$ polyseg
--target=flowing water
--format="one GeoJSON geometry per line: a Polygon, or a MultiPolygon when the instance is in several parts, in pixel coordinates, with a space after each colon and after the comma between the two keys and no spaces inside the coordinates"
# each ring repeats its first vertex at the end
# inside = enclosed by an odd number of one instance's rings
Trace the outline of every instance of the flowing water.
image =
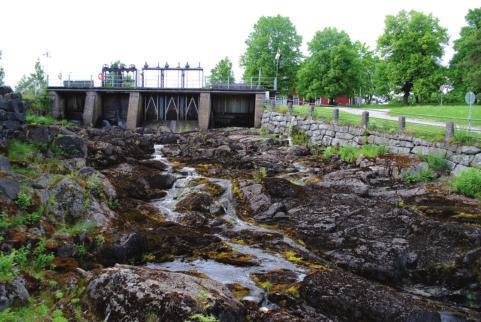
{"type": "MultiPolygon", "coordinates": [[[[280,254],[256,247],[233,243],[229,238],[220,233],[216,235],[238,252],[252,256],[258,264],[253,266],[243,267],[221,263],[211,260],[198,259],[190,261],[179,258],[171,262],[147,264],[150,267],[178,271],[195,270],[203,273],[212,279],[225,284],[238,283],[250,289],[248,299],[260,302],[264,300],[264,305],[269,305],[265,301],[264,290],[260,289],[251,279],[251,274],[262,273],[280,269],[285,269],[296,273],[299,282],[305,277],[306,269],[287,260],[280,254]]],[[[177,202],[190,193],[201,190],[203,185],[196,185],[199,179],[207,179],[211,182],[221,186],[225,189],[224,193],[218,198],[217,205],[223,208],[223,219],[230,224],[224,228],[235,231],[248,230],[269,233],[282,233],[276,230],[260,227],[242,220],[237,216],[232,197],[232,185],[230,180],[215,178],[206,178],[201,176],[192,168],[186,167],[176,171],[174,167],[162,153],[162,145],[156,145],[153,158],[168,164],[168,171],[180,176],[172,188],[167,191],[167,195],[153,203],[165,215],[168,220],[176,222],[180,215],[175,209],[177,202]]],[[[307,251],[303,246],[284,235],[283,242],[293,248],[303,252],[307,251]]]]}

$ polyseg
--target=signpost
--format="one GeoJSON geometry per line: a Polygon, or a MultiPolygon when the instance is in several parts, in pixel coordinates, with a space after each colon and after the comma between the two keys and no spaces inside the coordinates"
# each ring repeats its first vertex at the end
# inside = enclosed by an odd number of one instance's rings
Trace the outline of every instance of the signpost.
{"type": "Polygon", "coordinates": [[[472,105],[475,101],[475,95],[472,91],[466,93],[465,98],[466,103],[469,104],[469,126],[468,131],[471,131],[472,110],[472,105]]]}

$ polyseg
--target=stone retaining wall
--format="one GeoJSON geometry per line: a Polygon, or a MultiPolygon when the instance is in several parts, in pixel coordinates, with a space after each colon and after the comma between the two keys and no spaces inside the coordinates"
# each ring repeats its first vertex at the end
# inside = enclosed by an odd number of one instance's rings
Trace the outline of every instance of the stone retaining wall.
{"type": "Polygon", "coordinates": [[[457,174],[467,167],[477,167],[481,168],[481,149],[474,146],[468,146],[439,142],[431,142],[415,137],[399,134],[388,134],[352,126],[346,126],[330,124],[319,120],[312,120],[297,116],[291,116],[286,114],[274,112],[264,112],[262,119],[262,126],[266,127],[272,132],[278,134],[287,134],[289,126],[304,131],[313,143],[328,146],[343,146],[348,144],[358,147],[364,144],[373,144],[384,145],[388,147],[391,153],[404,155],[415,154],[434,154],[446,158],[453,174],[457,174]]]}

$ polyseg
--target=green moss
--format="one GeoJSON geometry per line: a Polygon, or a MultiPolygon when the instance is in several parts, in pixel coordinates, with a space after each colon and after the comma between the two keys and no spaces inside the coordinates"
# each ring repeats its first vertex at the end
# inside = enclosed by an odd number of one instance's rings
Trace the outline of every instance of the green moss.
{"type": "Polygon", "coordinates": [[[11,160],[22,161],[27,161],[25,162],[37,160],[40,152],[39,149],[36,145],[23,142],[19,140],[12,140],[8,145],[7,157],[11,160]]]}

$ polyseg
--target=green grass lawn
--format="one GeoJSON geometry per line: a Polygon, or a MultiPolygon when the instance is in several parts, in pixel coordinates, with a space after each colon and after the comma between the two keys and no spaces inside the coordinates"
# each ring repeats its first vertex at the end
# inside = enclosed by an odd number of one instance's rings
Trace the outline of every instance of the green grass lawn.
{"type": "MultiPolygon", "coordinates": [[[[388,105],[361,105],[360,108],[369,109],[386,109],[390,111],[388,114],[392,116],[404,116],[417,119],[423,119],[444,122],[452,121],[456,124],[468,125],[469,106],[465,104],[458,105],[424,105],[404,106],[394,105],[396,106],[388,105]]],[[[472,105],[472,126],[481,126],[481,105],[472,105]]]]}
{"type": "MultiPolygon", "coordinates": [[[[404,132],[404,134],[421,138],[433,142],[438,142],[443,141],[445,133],[445,127],[440,127],[407,123],[404,132]]],[[[393,133],[398,133],[398,123],[399,122],[370,117],[368,129],[375,130],[382,132],[393,133]]],[[[455,143],[463,143],[481,145],[481,133],[467,133],[459,131],[455,131],[460,134],[455,137],[455,143]]],[[[361,116],[339,111],[339,124],[344,125],[360,126],[361,116]]],[[[326,120],[327,122],[331,122],[333,112],[331,108],[321,107],[316,107],[314,113],[313,118],[326,120]]],[[[309,111],[309,106],[304,105],[302,106],[294,106],[293,111],[293,115],[307,116],[309,111]]],[[[283,113],[287,112],[287,106],[276,106],[275,110],[283,113]]]]}

